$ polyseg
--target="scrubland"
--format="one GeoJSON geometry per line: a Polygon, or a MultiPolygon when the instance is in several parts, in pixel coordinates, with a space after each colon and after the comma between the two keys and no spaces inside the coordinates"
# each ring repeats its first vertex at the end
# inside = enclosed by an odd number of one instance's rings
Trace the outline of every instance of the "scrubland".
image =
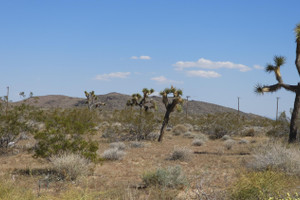
{"type": "Polygon", "coordinates": [[[283,114],[277,122],[262,117],[243,115],[239,116],[235,113],[222,113],[190,116],[186,118],[184,113],[172,113],[164,138],[163,142],[157,142],[161,125],[163,114],[154,112],[142,113],[134,109],[125,109],[121,111],[110,111],[89,110],[84,108],[64,109],[40,109],[23,105],[9,108],[9,114],[1,111],[1,124],[0,199],[125,199],[239,199],[299,199],[300,167],[300,154],[299,143],[287,145],[287,139],[289,122],[283,114]]]}

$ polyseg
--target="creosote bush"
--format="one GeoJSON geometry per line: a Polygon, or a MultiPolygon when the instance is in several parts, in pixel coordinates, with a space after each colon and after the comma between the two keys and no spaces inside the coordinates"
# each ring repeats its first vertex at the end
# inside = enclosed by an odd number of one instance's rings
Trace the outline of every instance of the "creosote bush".
{"type": "Polygon", "coordinates": [[[59,173],[59,174],[63,180],[76,180],[78,177],[83,176],[87,176],[90,171],[90,161],[85,158],[77,154],[69,153],[64,153],[64,154],[52,156],[50,159],[51,162],[55,171],[59,173]]]}
{"type": "Polygon", "coordinates": [[[95,111],[90,111],[87,109],[66,109],[62,110],[56,109],[43,113],[44,117],[43,120],[45,124],[45,129],[41,130],[36,133],[34,138],[37,140],[37,144],[35,148],[35,157],[50,157],[53,155],[58,155],[65,152],[70,152],[80,154],[85,157],[93,161],[97,161],[97,156],[96,152],[98,149],[98,143],[89,139],[89,136],[93,133],[96,122],[97,116],[95,111]]]}
{"type": "Polygon", "coordinates": [[[182,187],[187,184],[187,180],[183,172],[181,167],[177,165],[177,166],[165,168],[160,168],[154,171],[146,172],[146,173],[142,175],[142,179],[146,186],[162,186],[163,188],[167,187],[172,188],[177,188],[182,187]]]}

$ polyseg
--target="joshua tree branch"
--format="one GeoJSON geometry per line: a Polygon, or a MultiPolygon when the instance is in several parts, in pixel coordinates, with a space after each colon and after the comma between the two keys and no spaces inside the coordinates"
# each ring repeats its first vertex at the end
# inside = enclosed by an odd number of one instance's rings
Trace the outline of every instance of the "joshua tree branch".
{"type": "Polygon", "coordinates": [[[283,84],[284,83],[280,84],[280,86],[287,90],[292,92],[296,92],[298,87],[297,85],[293,85],[283,84]]]}
{"type": "MultiPolygon", "coordinates": [[[[299,31],[298,35],[299,33],[299,35],[296,40],[297,45],[296,50],[296,57],[295,64],[298,71],[299,76],[300,74],[300,30],[299,31]]],[[[299,26],[298,24],[299,28],[300,29],[300,24],[299,26]]]]}

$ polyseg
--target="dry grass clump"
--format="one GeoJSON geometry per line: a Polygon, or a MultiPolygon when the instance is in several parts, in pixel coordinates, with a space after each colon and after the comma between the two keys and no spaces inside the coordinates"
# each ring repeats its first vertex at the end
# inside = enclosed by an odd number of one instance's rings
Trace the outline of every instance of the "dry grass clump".
{"type": "Polygon", "coordinates": [[[62,179],[67,180],[76,180],[78,177],[83,176],[87,176],[90,171],[90,161],[85,158],[84,158],[77,154],[69,153],[64,153],[64,154],[53,156],[50,159],[51,162],[55,171],[57,171],[60,175],[62,179]]]}
{"type": "Polygon", "coordinates": [[[232,148],[236,143],[236,141],[232,139],[229,139],[225,141],[224,144],[225,148],[228,150],[232,149],[232,148]]]}
{"type": "Polygon", "coordinates": [[[145,185],[148,186],[162,186],[163,188],[167,187],[172,188],[176,188],[184,186],[187,182],[186,178],[182,170],[181,166],[177,166],[165,168],[160,168],[155,171],[149,172],[143,174],[142,179],[145,185]]]}
{"type": "Polygon", "coordinates": [[[225,141],[230,139],[232,138],[228,135],[225,135],[220,139],[225,141]]]}
{"type": "Polygon", "coordinates": [[[200,139],[195,139],[192,141],[192,145],[195,146],[201,146],[206,142],[204,140],[200,139]]]}
{"type": "Polygon", "coordinates": [[[130,143],[130,147],[133,148],[141,148],[145,146],[146,145],[142,142],[136,141],[134,141],[130,143]]]}
{"type": "Polygon", "coordinates": [[[300,175],[300,152],[299,148],[289,147],[289,148],[277,142],[271,142],[255,150],[253,154],[253,159],[246,165],[250,168],[257,170],[265,170],[272,169],[285,172],[285,173],[295,175],[300,175]]]}
{"type": "Polygon", "coordinates": [[[172,133],[173,135],[177,136],[182,134],[188,131],[188,130],[186,126],[182,124],[179,124],[175,126],[172,130],[173,130],[172,133]]]}
{"type": "Polygon", "coordinates": [[[124,151],[120,150],[117,148],[110,148],[112,149],[105,150],[103,154],[102,153],[102,158],[104,158],[104,159],[113,161],[116,160],[120,160],[124,158],[122,157],[124,157],[126,153],[124,151]]]}
{"type": "Polygon", "coordinates": [[[158,138],[160,134],[156,132],[152,132],[148,134],[146,138],[148,140],[154,141],[154,140],[158,139],[158,138]]]}
{"type": "Polygon", "coordinates": [[[192,134],[192,132],[188,131],[189,132],[185,132],[183,135],[183,137],[190,138],[194,138],[195,136],[196,135],[192,134]]]}
{"type": "Polygon", "coordinates": [[[212,127],[208,130],[209,138],[209,139],[214,140],[222,138],[225,134],[226,136],[228,132],[223,126],[217,125],[216,125],[212,127]]]}
{"type": "Polygon", "coordinates": [[[119,150],[125,150],[126,146],[123,142],[113,142],[115,143],[110,143],[109,147],[111,148],[115,148],[119,150]]]}
{"type": "Polygon", "coordinates": [[[188,161],[190,158],[192,154],[192,151],[189,149],[185,147],[176,147],[169,158],[169,160],[173,160],[188,161]]]}
{"type": "Polygon", "coordinates": [[[242,144],[249,144],[249,141],[245,139],[242,139],[237,143],[242,144]]]}

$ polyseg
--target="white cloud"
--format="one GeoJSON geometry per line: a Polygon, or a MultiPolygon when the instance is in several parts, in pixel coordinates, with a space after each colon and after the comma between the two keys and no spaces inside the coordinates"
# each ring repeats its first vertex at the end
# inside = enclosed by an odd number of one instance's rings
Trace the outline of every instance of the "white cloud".
{"type": "Polygon", "coordinates": [[[95,79],[98,80],[109,80],[113,78],[126,78],[132,73],[128,72],[112,72],[114,73],[104,74],[97,75],[95,79]]]}
{"type": "Polygon", "coordinates": [[[255,65],[253,66],[255,69],[262,70],[265,68],[259,65],[255,65]]]}
{"type": "Polygon", "coordinates": [[[136,56],[132,56],[131,58],[130,56],[130,59],[134,59],[135,60],[139,59],[144,60],[149,60],[152,58],[149,56],[138,56],[140,57],[136,56]]]}
{"type": "Polygon", "coordinates": [[[136,56],[132,56],[132,57],[129,58],[131,59],[140,59],[136,56]]]}
{"type": "Polygon", "coordinates": [[[218,73],[213,71],[209,71],[197,70],[192,71],[194,70],[190,71],[188,71],[186,72],[187,76],[193,77],[197,77],[212,78],[216,78],[221,77],[221,74],[218,73]]]}
{"type": "Polygon", "coordinates": [[[151,80],[156,81],[156,82],[161,84],[166,83],[170,83],[168,84],[173,83],[180,83],[180,84],[184,82],[180,81],[176,81],[165,78],[167,77],[161,76],[157,76],[159,77],[155,77],[151,78],[151,80]]]}
{"type": "Polygon", "coordinates": [[[172,65],[174,66],[176,70],[182,70],[186,68],[193,68],[212,69],[217,69],[222,68],[233,69],[237,69],[242,72],[245,72],[251,70],[251,68],[245,65],[241,64],[236,64],[228,61],[224,62],[218,61],[216,62],[202,58],[198,59],[200,60],[194,62],[192,61],[179,61],[172,65]]]}

